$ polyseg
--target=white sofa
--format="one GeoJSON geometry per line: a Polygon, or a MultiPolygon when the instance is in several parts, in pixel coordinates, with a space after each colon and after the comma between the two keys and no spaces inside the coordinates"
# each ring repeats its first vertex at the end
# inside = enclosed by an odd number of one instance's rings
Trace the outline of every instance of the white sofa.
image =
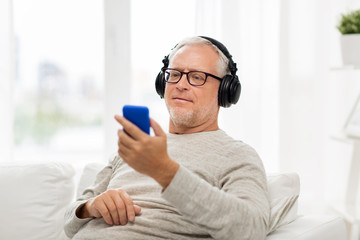
{"type": "MultiPolygon", "coordinates": [[[[105,164],[101,163],[88,163],[77,175],[73,165],[62,163],[48,162],[46,163],[22,163],[0,164],[0,188],[1,192],[0,213],[0,239],[9,240],[63,240],[67,239],[63,231],[63,216],[66,208],[84,188],[93,182],[96,174],[105,164]]],[[[344,221],[336,216],[315,215],[307,216],[297,216],[297,199],[300,187],[298,176],[292,172],[285,174],[268,175],[268,184],[272,210],[270,223],[273,231],[267,236],[266,240],[346,240],[346,230],[344,221]]]]}

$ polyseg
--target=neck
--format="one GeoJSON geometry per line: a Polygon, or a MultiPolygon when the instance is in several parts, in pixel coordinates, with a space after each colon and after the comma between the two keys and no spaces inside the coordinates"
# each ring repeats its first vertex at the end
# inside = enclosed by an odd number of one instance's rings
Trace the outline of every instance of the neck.
{"type": "Polygon", "coordinates": [[[177,124],[173,122],[170,118],[169,127],[169,133],[178,134],[187,134],[200,132],[213,131],[219,130],[217,119],[214,122],[210,123],[206,122],[202,124],[193,126],[189,126],[182,124],[177,124]]]}

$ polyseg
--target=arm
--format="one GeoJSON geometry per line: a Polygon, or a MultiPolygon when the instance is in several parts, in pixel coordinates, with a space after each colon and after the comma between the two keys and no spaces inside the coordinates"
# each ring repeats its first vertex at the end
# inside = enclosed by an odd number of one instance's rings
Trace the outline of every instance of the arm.
{"type": "Polygon", "coordinates": [[[94,185],[90,188],[86,189],[81,197],[76,202],[71,205],[65,214],[65,225],[64,229],[66,234],[70,237],[72,237],[78,232],[81,227],[93,218],[103,218],[106,223],[110,225],[125,225],[128,220],[133,221],[136,214],[140,213],[141,208],[133,204],[132,200],[128,194],[122,189],[107,189],[112,174],[117,162],[119,162],[118,157],[115,157],[111,163],[107,166],[98,174],[94,185]]]}
{"type": "Polygon", "coordinates": [[[221,190],[212,186],[182,166],[178,171],[170,184],[162,194],[164,198],[178,209],[181,214],[194,223],[205,228],[214,239],[265,239],[270,210],[266,190],[266,184],[265,177],[261,168],[253,164],[247,164],[228,174],[222,180],[221,185],[223,185],[221,190]]]}

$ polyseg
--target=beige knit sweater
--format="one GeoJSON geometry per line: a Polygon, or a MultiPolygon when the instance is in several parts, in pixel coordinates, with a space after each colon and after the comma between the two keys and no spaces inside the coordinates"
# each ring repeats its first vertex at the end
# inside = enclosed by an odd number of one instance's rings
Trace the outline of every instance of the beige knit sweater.
{"type": "Polygon", "coordinates": [[[168,153],[170,157],[181,165],[170,185],[164,191],[154,180],[133,170],[117,156],[99,173],[93,186],[85,190],[83,195],[74,203],[70,206],[65,216],[65,231],[68,236],[75,240],[108,239],[224,239],[265,239],[270,212],[267,191],[266,178],[261,160],[255,151],[243,142],[234,140],[221,130],[181,135],[168,134],[168,153]],[[123,188],[132,198],[134,203],[142,207],[142,214],[135,217],[135,222],[116,226],[107,225],[102,218],[92,219],[78,219],[75,214],[76,209],[86,202],[86,200],[112,188],[123,188]]]}

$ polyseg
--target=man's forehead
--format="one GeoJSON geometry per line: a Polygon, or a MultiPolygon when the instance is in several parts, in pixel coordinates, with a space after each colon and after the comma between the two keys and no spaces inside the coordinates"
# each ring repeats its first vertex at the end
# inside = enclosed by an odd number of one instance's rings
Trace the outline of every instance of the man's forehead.
{"type": "Polygon", "coordinates": [[[205,71],[215,67],[218,59],[218,54],[211,46],[207,45],[191,44],[193,45],[186,45],[182,47],[175,53],[170,61],[169,67],[178,68],[182,70],[186,69],[191,70],[203,70],[205,71]]]}

